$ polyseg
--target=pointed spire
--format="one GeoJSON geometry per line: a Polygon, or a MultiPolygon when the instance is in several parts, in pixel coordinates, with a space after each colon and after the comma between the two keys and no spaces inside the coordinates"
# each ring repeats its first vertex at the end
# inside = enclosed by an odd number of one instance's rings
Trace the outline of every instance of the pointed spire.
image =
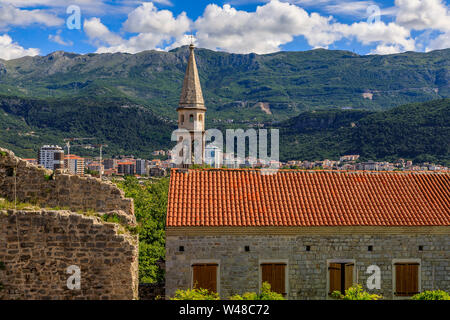
{"type": "Polygon", "coordinates": [[[204,101],[197,68],[194,50],[195,47],[192,43],[189,48],[190,48],[190,54],[183,85],[180,101],[180,108],[187,108],[206,109],[204,105],[204,101]]]}

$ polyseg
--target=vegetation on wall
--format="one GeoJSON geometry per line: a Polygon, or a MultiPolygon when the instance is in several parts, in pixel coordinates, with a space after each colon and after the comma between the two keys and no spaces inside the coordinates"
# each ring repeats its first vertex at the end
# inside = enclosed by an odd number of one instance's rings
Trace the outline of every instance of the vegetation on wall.
{"type": "Polygon", "coordinates": [[[359,284],[357,284],[344,291],[346,292],[343,294],[339,291],[335,291],[332,293],[332,297],[336,299],[345,300],[378,300],[384,298],[380,295],[374,294],[367,293],[369,292],[363,290],[362,286],[359,284]]]}
{"type": "Polygon", "coordinates": [[[165,220],[167,207],[169,180],[168,178],[162,178],[156,182],[146,181],[141,184],[137,178],[129,176],[123,181],[118,181],[117,185],[125,191],[125,196],[134,199],[135,214],[138,225],[139,241],[139,279],[141,283],[149,283],[162,282],[164,279],[164,273],[159,264],[165,257],[165,220]]]}
{"type": "Polygon", "coordinates": [[[410,299],[415,300],[450,300],[450,294],[442,290],[436,290],[434,291],[425,291],[421,293],[415,295],[410,299]]]}
{"type": "MultiPolygon", "coordinates": [[[[220,300],[220,297],[218,293],[212,292],[205,289],[197,288],[184,290],[178,289],[175,293],[174,297],[171,298],[171,300],[220,300]]],[[[271,291],[271,285],[265,281],[262,285],[260,293],[250,292],[245,293],[241,296],[242,295],[234,295],[228,298],[231,300],[285,300],[281,294],[271,291]]]]}

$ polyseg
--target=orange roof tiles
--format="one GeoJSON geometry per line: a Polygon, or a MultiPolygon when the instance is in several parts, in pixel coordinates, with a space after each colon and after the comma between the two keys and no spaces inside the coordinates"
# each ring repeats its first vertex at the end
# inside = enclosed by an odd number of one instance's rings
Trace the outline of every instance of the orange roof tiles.
{"type": "Polygon", "coordinates": [[[450,174],[387,172],[297,171],[281,170],[273,175],[262,175],[259,170],[231,169],[172,171],[169,192],[167,222],[167,227],[188,226],[450,226],[450,174]]]}

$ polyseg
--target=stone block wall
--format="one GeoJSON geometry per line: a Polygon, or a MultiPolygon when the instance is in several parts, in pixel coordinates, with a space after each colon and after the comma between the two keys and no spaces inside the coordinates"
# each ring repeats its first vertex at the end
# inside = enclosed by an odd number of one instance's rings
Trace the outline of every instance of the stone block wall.
{"type": "Polygon", "coordinates": [[[67,211],[0,211],[0,265],[5,267],[0,268],[0,299],[138,299],[138,238],[130,234],[118,224],[106,223],[97,217],[91,217],[67,211]],[[80,289],[70,290],[67,285],[67,281],[70,276],[67,272],[68,266],[77,266],[80,270],[80,289]]]}
{"type": "Polygon", "coordinates": [[[45,207],[53,208],[57,207],[62,208],[67,208],[73,211],[87,211],[92,210],[98,212],[106,212],[120,210],[132,215],[134,214],[134,209],[133,200],[125,198],[123,191],[118,188],[111,182],[103,182],[96,178],[57,173],[51,171],[31,164],[15,156],[11,151],[0,148],[0,197],[5,197],[12,201],[15,199],[20,202],[30,202],[45,207]]]}
{"type": "Polygon", "coordinates": [[[328,235],[241,235],[184,235],[168,234],[166,240],[166,297],[172,297],[177,289],[191,288],[191,263],[196,262],[219,262],[220,277],[219,291],[221,298],[250,291],[259,292],[260,262],[264,260],[274,262],[287,262],[288,278],[288,299],[327,299],[327,283],[328,261],[332,259],[351,259],[355,260],[357,282],[366,286],[367,277],[371,274],[366,274],[367,266],[376,265],[381,268],[381,290],[368,291],[382,295],[387,299],[393,299],[393,259],[420,259],[421,267],[421,290],[441,289],[450,292],[450,236],[447,228],[447,234],[412,234],[365,234],[361,233],[328,235]],[[245,246],[249,246],[251,251],[245,252],[245,246]],[[180,246],[184,246],[184,252],[179,251],[180,246]],[[368,251],[368,246],[373,246],[373,251],[368,251]],[[310,246],[310,251],[306,251],[306,246],[310,246]],[[419,246],[423,246],[423,251],[419,251],[419,246]]]}

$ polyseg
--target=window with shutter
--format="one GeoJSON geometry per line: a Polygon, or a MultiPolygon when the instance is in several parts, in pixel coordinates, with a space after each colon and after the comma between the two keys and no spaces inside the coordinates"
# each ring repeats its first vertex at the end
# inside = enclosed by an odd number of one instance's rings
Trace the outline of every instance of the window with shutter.
{"type": "Polygon", "coordinates": [[[419,293],[419,263],[395,263],[395,296],[412,296],[419,293]]]}
{"type": "Polygon", "coordinates": [[[337,263],[330,263],[329,268],[329,294],[333,293],[335,291],[341,291],[341,264],[337,263]]]}
{"type": "Polygon", "coordinates": [[[275,292],[279,293],[285,296],[287,295],[286,288],[286,263],[262,263],[261,266],[262,282],[268,282],[271,286],[271,290],[275,292]]]}
{"type": "Polygon", "coordinates": [[[340,291],[343,295],[347,289],[353,285],[353,281],[354,263],[329,263],[328,269],[329,271],[329,294],[331,294],[335,291],[340,291]]]}
{"type": "Polygon", "coordinates": [[[192,266],[193,270],[193,287],[196,288],[206,289],[213,292],[217,292],[217,270],[218,264],[195,264],[192,266]]]}

